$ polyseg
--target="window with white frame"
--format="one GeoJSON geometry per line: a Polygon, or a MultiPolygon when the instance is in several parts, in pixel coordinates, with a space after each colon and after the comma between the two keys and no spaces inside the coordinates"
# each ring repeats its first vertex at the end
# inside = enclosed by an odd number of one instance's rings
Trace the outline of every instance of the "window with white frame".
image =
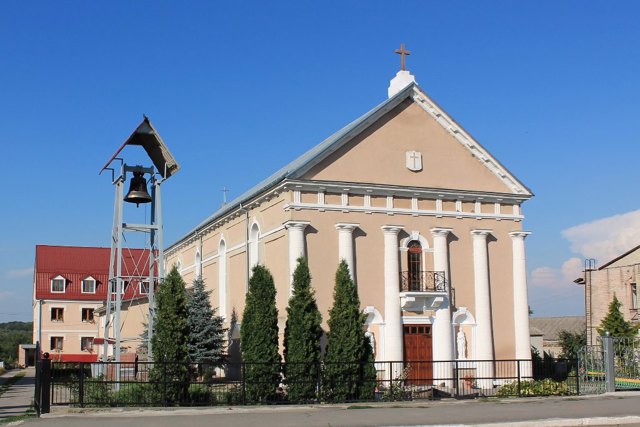
{"type": "Polygon", "coordinates": [[[55,351],[62,351],[63,349],[63,337],[57,336],[53,336],[55,337],[50,337],[50,350],[55,351]]]}
{"type": "Polygon", "coordinates": [[[54,293],[64,293],[65,289],[66,279],[61,276],[57,276],[51,280],[51,292],[54,293]]]}
{"type": "MultiPolygon", "coordinates": [[[[122,280],[124,281],[121,281],[121,294],[124,294],[129,283],[130,282],[122,280]]],[[[117,292],[117,281],[112,281],[111,284],[111,292],[114,294],[118,293],[117,292]]]]}
{"type": "Polygon", "coordinates": [[[148,295],[149,291],[149,282],[148,280],[144,280],[140,282],[139,283],[139,294],[144,295],[148,295]]]}
{"type": "Polygon", "coordinates": [[[61,322],[64,321],[64,308],[60,307],[52,307],[51,310],[51,321],[57,322],[61,322]]]}
{"type": "Polygon", "coordinates": [[[93,351],[93,342],[94,338],[92,337],[81,337],[81,351],[86,351],[90,352],[93,351]]]}
{"type": "Polygon", "coordinates": [[[632,282],[630,286],[631,290],[631,309],[637,310],[639,308],[638,303],[638,295],[637,284],[632,282]]]}
{"type": "Polygon", "coordinates": [[[96,281],[93,277],[88,277],[83,280],[82,281],[82,293],[91,293],[91,294],[95,293],[96,287],[96,281]]]}
{"type": "Polygon", "coordinates": [[[260,233],[260,229],[258,224],[254,223],[251,228],[250,234],[249,245],[249,263],[251,268],[252,268],[260,263],[259,245],[260,233]]]}
{"type": "Polygon", "coordinates": [[[82,308],[81,313],[81,319],[83,323],[90,323],[94,321],[94,308],[82,308]]]}

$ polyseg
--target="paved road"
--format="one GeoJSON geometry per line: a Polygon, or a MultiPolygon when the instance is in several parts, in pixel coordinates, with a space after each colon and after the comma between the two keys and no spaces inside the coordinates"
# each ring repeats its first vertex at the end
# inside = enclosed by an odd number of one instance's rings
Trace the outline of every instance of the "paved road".
{"type": "Polygon", "coordinates": [[[0,420],[13,416],[24,414],[27,410],[31,408],[34,394],[35,372],[35,368],[28,368],[24,370],[12,370],[2,375],[2,381],[4,382],[9,378],[14,376],[21,372],[25,372],[25,376],[19,380],[0,396],[0,420]]]}
{"type": "Polygon", "coordinates": [[[134,425],[138,427],[258,426],[269,427],[302,426],[306,427],[327,426],[470,425],[497,423],[501,425],[528,426],[599,425],[640,425],[640,393],[626,393],[593,397],[515,399],[495,401],[445,401],[391,404],[359,405],[360,409],[343,405],[327,405],[303,407],[244,407],[164,410],[126,410],[92,411],[87,409],[85,413],[49,414],[45,418],[25,420],[24,427],[84,427],[88,424],[104,427],[134,425]]]}

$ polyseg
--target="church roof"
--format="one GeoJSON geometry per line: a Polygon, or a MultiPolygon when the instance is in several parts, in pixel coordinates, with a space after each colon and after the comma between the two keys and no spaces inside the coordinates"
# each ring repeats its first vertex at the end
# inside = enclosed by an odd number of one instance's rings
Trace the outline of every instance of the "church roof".
{"type": "Polygon", "coordinates": [[[242,194],[224,205],[178,240],[173,246],[209,224],[240,207],[265,191],[275,186],[286,179],[295,179],[300,178],[308,171],[363,131],[408,98],[412,99],[417,103],[462,144],[475,157],[510,188],[512,193],[527,199],[533,196],[532,192],[492,156],[456,122],[415,83],[411,83],[397,93],[330,136],[319,144],[242,194]]]}

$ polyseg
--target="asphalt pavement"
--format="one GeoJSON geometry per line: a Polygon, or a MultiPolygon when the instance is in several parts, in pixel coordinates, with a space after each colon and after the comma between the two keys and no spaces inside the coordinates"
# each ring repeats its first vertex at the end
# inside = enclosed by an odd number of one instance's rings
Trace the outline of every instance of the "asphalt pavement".
{"type": "Polygon", "coordinates": [[[416,426],[422,425],[489,426],[515,426],[519,427],[538,426],[629,425],[640,426],[640,392],[623,392],[598,396],[507,399],[486,399],[463,401],[446,400],[399,403],[381,403],[350,405],[330,405],[261,407],[231,407],[191,409],[117,409],[103,410],[54,408],[54,413],[46,415],[39,419],[29,419],[24,422],[24,426],[69,427],[84,426],[88,423],[102,427],[132,425],[139,427],[258,426],[262,427],[313,426],[416,426]]]}
{"type": "Polygon", "coordinates": [[[24,371],[25,376],[9,387],[0,397],[0,422],[6,418],[23,414],[32,407],[35,383],[35,368],[29,368],[21,370],[12,370],[2,374],[2,385],[10,378],[24,371]]]}

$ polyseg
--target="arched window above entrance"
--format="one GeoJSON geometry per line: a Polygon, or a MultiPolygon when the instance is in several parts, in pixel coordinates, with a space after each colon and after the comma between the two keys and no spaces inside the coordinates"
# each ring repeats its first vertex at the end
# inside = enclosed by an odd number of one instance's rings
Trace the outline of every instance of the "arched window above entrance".
{"type": "Polygon", "coordinates": [[[422,273],[422,247],[419,241],[414,240],[414,241],[409,242],[407,254],[408,258],[407,260],[408,270],[408,279],[409,291],[421,291],[422,273]]]}

